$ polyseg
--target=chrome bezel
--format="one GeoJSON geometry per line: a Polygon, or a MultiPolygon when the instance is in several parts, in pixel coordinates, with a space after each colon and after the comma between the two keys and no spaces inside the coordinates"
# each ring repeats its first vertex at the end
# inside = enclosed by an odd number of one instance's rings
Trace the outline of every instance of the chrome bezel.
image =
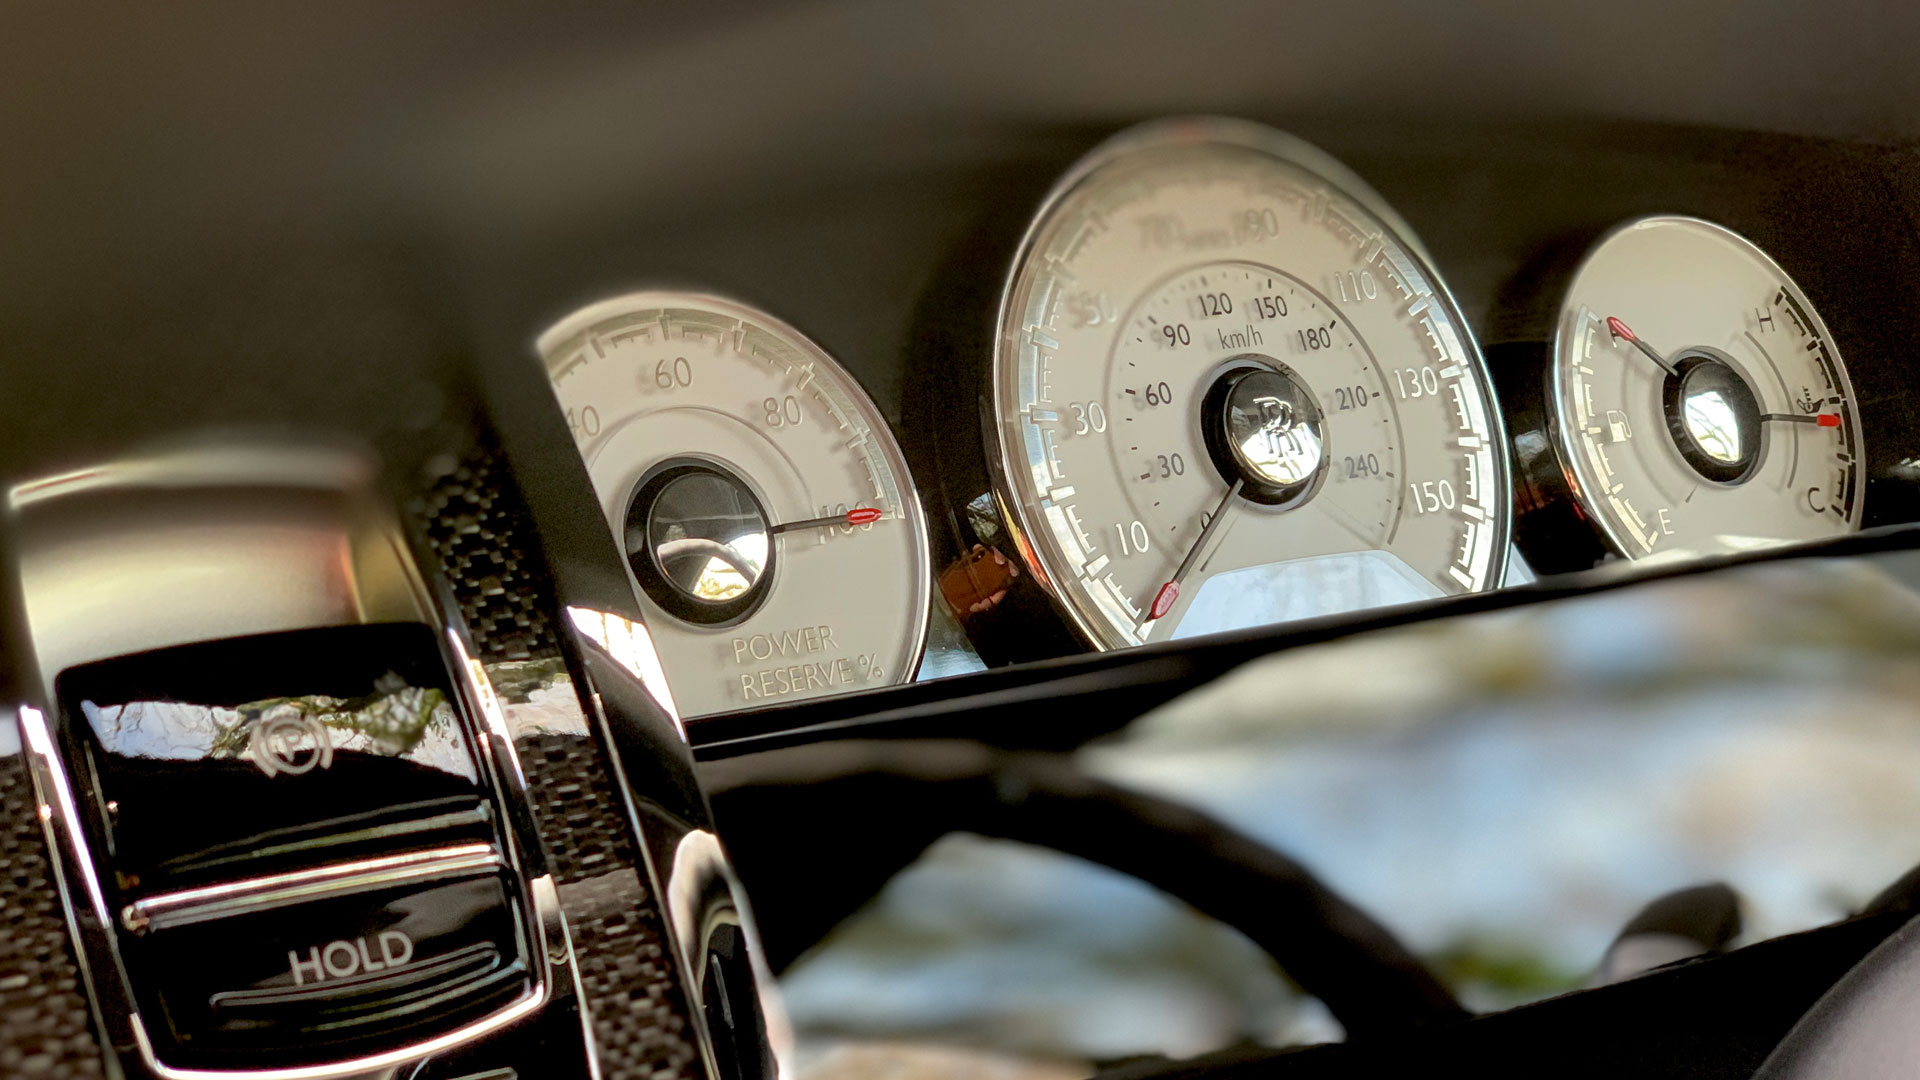
{"type": "MultiPolygon", "coordinates": [[[[1726,226],[1696,216],[1680,214],[1650,214],[1629,219],[1612,227],[1586,249],[1577,263],[1556,308],[1553,337],[1547,358],[1546,403],[1542,410],[1549,445],[1553,448],[1569,493],[1612,555],[1631,561],[1636,558],[1611,517],[1594,498],[1582,480],[1578,449],[1568,433],[1572,425],[1565,414],[1565,373],[1574,347],[1572,323],[1584,308],[1574,297],[1580,278],[1595,257],[1611,243],[1632,230],[1652,226],[1675,225],[1700,229],[1750,256],[1793,292],[1830,352],[1843,394],[1853,415],[1856,462],[1865,462],[1864,433],[1859,422],[1857,399],[1843,355],[1819,311],[1801,287],[1769,254],[1743,235],[1726,226]]],[[[1856,498],[1849,520],[1850,530],[1859,530],[1863,517],[1865,498],[1862,490],[1856,498]]]]}
{"type": "MultiPolygon", "coordinates": [[[[907,524],[914,538],[914,573],[917,580],[908,646],[889,683],[911,682],[922,660],[928,631],[934,582],[928,526],[921,495],[891,426],[856,378],[817,342],[790,324],[760,308],[719,295],[695,291],[642,290],[591,303],[567,315],[537,336],[534,346],[557,396],[557,378],[572,366],[566,359],[577,347],[584,347],[597,329],[610,320],[680,310],[751,324],[779,339],[815,365],[816,377],[834,385],[866,426],[883,459],[894,474],[907,524]]],[[[656,609],[627,568],[626,573],[636,601],[646,610],[656,609]]],[[[689,454],[683,447],[662,452],[661,459],[689,454]]],[[[751,484],[758,485],[756,478],[744,477],[751,484]]]]}
{"type": "Polygon", "coordinates": [[[1047,564],[1064,562],[1010,464],[1016,461],[1039,465],[1011,436],[1017,428],[1018,339],[1021,327],[1015,299],[1040,243],[1067,206],[1108,167],[1139,153],[1172,147],[1217,144],[1256,151],[1316,179],[1374,221],[1408,257],[1460,335],[1486,407],[1499,496],[1486,501],[1496,509],[1496,529],[1486,575],[1489,590],[1505,582],[1512,541],[1511,475],[1505,420],[1476,336],[1422,241],[1403,218],[1357,174],[1320,149],[1299,138],[1258,123],[1224,117],[1185,117],[1151,121],[1123,130],[1093,148],[1062,175],[1037,207],[1007,268],[996,309],[988,383],[987,422],[994,435],[984,441],[992,495],[1018,558],[1077,634],[1089,646],[1103,651],[1132,645],[1113,636],[1109,627],[1080,605],[1047,564]]]}
{"type": "MultiPolygon", "coordinates": [[[[266,450],[235,443],[117,462],[16,487],[9,494],[8,508],[55,506],[70,496],[213,490],[249,484],[322,494],[346,507],[330,525],[341,536],[366,540],[387,580],[373,605],[349,611],[303,607],[295,626],[354,626],[372,622],[408,622],[431,629],[456,707],[495,805],[504,813],[491,870],[473,864],[479,845],[460,845],[265,876],[173,895],[173,899],[202,902],[226,913],[252,901],[293,902],[292,891],[400,880],[458,865],[468,874],[512,870],[516,928],[527,968],[525,990],[488,1014],[450,1031],[354,1058],[291,1067],[181,1067],[166,1063],[152,1042],[121,955],[121,933],[137,934],[140,912],[110,910],[52,717],[60,716],[52,687],[62,667],[105,657],[87,652],[52,661],[24,645],[39,678],[30,680],[13,718],[33,787],[68,928],[73,938],[90,1008],[111,1068],[168,1080],[312,1080],[381,1075],[484,1038],[541,1011],[550,1003],[576,994],[577,981],[568,970],[567,930],[551,874],[527,811],[530,801],[523,772],[493,686],[483,666],[472,659],[462,631],[428,585],[396,520],[369,498],[371,471],[355,449],[324,445],[266,450]]],[[[175,638],[150,647],[289,629],[284,619],[252,625],[198,622],[176,610],[163,625],[175,638]]],[[[47,633],[49,624],[35,616],[32,591],[23,590],[31,634],[47,633]]],[[[34,554],[24,546],[15,557],[34,554]]]]}

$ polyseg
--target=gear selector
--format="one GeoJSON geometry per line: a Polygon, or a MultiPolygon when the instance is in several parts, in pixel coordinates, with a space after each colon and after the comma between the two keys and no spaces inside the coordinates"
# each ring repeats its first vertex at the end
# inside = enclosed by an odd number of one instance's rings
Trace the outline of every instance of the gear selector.
{"type": "Polygon", "coordinates": [[[157,1076],[284,1071],[345,1076],[378,1071],[445,1047],[469,1045],[542,1009],[553,993],[552,886],[526,833],[520,772],[485,673],[439,610],[399,531],[362,489],[352,455],[284,450],[268,455],[182,456],[94,470],[14,492],[21,595],[49,707],[21,709],[20,730],[42,797],[94,1000],[124,1059],[157,1076]]]}

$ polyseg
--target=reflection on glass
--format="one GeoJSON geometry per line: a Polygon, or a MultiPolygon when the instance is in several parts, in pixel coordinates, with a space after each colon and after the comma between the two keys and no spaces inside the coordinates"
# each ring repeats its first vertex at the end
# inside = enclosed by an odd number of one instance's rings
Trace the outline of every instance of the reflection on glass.
{"type": "Polygon", "coordinates": [[[767,522],[752,497],[729,479],[706,471],[692,471],[670,481],[657,496],[649,516],[648,541],[661,573],[687,596],[714,603],[735,599],[752,589],[766,566],[770,539],[767,522]]]}
{"type": "Polygon", "coordinates": [[[1359,608],[1377,608],[1432,599],[1444,594],[1390,551],[1371,550],[1325,555],[1248,567],[1208,577],[1171,637],[1179,639],[1342,613],[1359,608]]]}
{"type": "Polygon", "coordinates": [[[685,731],[651,636],[645,626],[617,615],[580,607],[568,607],[568,614],[576,628],[606,651],[612,659],[638,678],[669,715],[684,740],[685,731]]]}
{"type": "Polygon", "coordinates": [[[103,751],[124,757],[186,761],[243,759],[273,773],[301,773],[330,764],[334,753],[358,752],[385,757],[404,756],[413,763],[477,781],[477,769],[457,729],[452,704],[440,689],[409,686],[397,674],[389,673],[376,683],[376,692],[368,698],[349,700],[322,695],[270,699],[231,706],[212,706],[185,702],[144,700],[103,705],[84,699],[79,706],[103,751]]]}
{"type": "Polygon", "coordinates": [[[91,827],[113,860],[117,888],[181,887],[391,848],[392,837],[419,836],[420,843],[491,839],[493,816],[483,803],[485,774],[460,713],[434,629],[424,624],[394,623],[293,631],[178,646],[71,668],[57,678],[63,736],[84,774],[91,827]]]}
{"type": "Polygon", "coordinates": [[[1735,465],[1743,459],[1741,431],[1733,406],[1717,388],[1689,393],[1684,404],[1684,416],[1688,431],[1701,450],[1719,461],[1735,465]]]}

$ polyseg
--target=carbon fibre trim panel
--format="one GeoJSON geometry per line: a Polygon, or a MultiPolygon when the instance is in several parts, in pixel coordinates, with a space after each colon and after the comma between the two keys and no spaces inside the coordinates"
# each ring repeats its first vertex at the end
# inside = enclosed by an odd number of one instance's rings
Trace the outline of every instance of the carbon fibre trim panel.
{"type": "Polygon", "coordinates": [[[7,929],[0,937],[0,1075],[58,1079],[105,1076],[102,1052],[91,1026],[91,1014],[62,909],[62,902],[47,855],[45,833],[37,813],[37,800],[24,758],[17,754],[0,757],[0,876],[0,921],[7,929]]]}
{"type": "Polygon", "coordinates": [[[559,889],[602,1075],[610,1079],[694,1080],[704,1074],[689,1022],[687,1006],[667,951],[665,927],[602,750],[590,736],[577,704],[557,706],[550,692],[537,711],[529,708],[534,689],[571,689],[552,622],[557,603],[547,580],[532,569],[541,565],[523,506],[491,453],[481,447],[438,477],[420,508],[421,523],[472,635],[476,652],[499,691],[526,777],[531,809],[559,889]],[[574,731],[530,730],[518,715],[534,710],[574,731]],[[552,662],[547,680],[527,680],[527,662],[552,662]]]}

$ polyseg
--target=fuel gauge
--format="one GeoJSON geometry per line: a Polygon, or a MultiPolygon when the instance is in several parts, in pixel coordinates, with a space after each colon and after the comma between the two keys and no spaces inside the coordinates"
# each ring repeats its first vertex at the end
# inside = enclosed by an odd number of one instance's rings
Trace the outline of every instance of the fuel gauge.
{"type": "MultiPolygon", "coordinates": [[[[1630,559],[1707,555],[1827,537],[1859,528],[1862,515],[1860,467],[1863,457],[1856,399],[1838,348],[1806,294],[1775,262],[1747,239],[1722,226],[1691,217],[1659,216],[1632,221],[1607,235],[1583,258],[1561,303],[1542,393],[1543,436],[1578,512],[1613,554],[1630,559]]],[[[1539,479],[1541,450],[1524,431],[1515,441],[1522,475],[1539,479]]],[[[1521,541],[1537,564],[1558,568],[1522,526],[1521,541]]]]}

